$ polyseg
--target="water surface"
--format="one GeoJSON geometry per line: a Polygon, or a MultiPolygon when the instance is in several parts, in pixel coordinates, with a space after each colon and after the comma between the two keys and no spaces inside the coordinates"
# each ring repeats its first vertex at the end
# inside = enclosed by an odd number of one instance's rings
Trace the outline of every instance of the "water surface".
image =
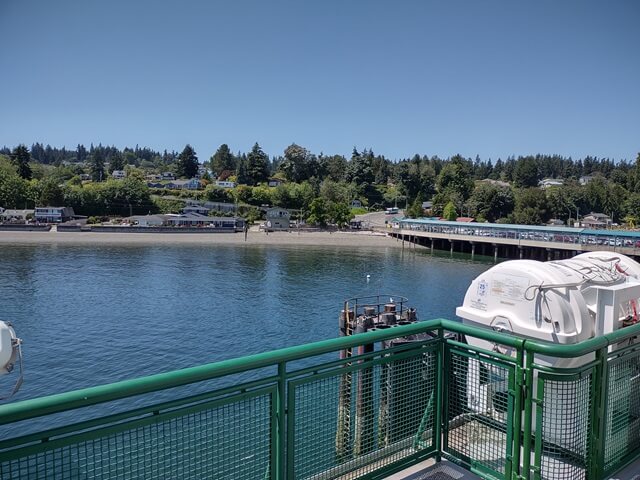
{"type": "Polygon", "coordinates": [[[26,399],[309,342],[337,337],[337,318],[343,299],[353,296],[386,293],[408,296],[422,320],[439,317],[452,318],[471,280],[490,265],[461,257],[433,256],[426,251],[391,248],[235,246],[42,246],[3,246],[0,257],[0,319],[12,321],[24,342],[26,372],[24,385],[14,400],[26,399]]]}

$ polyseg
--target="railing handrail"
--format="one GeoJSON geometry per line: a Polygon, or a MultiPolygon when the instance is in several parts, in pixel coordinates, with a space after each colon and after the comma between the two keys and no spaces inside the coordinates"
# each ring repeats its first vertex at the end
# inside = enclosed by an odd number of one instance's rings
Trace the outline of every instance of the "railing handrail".
{"type": "Polygon", "coordinates": [[[640,324],[635,325],[575,344],[559,344],[516,337],[505,332],[499,332],[444,319],[435,319],[391,328],[299,345],[162,373],[21,401],[0,406],[0,425],[6,424],[46,415],[190,384],[256,369],[263,368],[362,345],[441,329],[475,337],[518,349],[560,358],[577,357],[596,351],[634,336],[640,335],[640,324]]]}

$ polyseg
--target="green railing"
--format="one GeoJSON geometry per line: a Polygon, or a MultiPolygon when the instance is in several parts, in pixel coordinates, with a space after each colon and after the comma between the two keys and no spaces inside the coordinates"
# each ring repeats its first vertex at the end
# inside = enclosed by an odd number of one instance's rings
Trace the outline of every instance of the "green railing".
{"type": "Polygon", "coordinates": [[[640,331],[640,324],[580,344],[563,346],[522,339],[445,320],[433,320],[351,336],[0,406],[0,479],[165,479],[332,479],[381,478],[428,458],[447,458],[487,479],[603,479],[636,459],[640,453],[640,347],[632,343],[640,331]],[[584,358],[579,367],[562,369],[545,366],[549,358],[584,358]],[[488,341],[489,349],[473,347],[462,340],[462,335],[488,341]],[[365,345],[378,347],[360,349],[361,354],[339,359],[337,353],[365,345]]]}

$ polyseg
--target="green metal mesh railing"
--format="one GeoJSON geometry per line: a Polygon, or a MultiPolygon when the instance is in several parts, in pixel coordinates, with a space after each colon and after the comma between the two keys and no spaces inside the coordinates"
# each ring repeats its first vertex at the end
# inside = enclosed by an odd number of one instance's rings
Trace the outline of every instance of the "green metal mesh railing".
{"type": "Polygon", "coordinates": [[[587,474],[590,446],[590,434],[592,427],[592,409],[591,394],[593,378],[592,368],[577,375],[557,375],[540,373],[538,381],[538,398],[536,414],[537,429],[535,438],[536,446],[536,464],[540,466],[542,478],[549,479],[585,479],[587,474]]]}
{"type": "Polygon", "coordinates": [[[499,477],[506,476],[507,459],[510,454],[509,422],[513,416],[513,393],[510,389],[513,382],[514,370],[513,365],[479,355],[471,348],[462,349],[454,347],[449,349],[446,364],[448,368],[448,394],[446,442],[444,446],[445,451],[469,465],[473,464],[477,468],[499,477]]]}
{"type": "Polygon", "coordinates": [[[378,479],[428,458],[448,458],[486,479],[572,479],[601,480],[640,456],[640,346],[633,343],[640,332],[640,324],[577,345],[550,345],[442,320],[436,320],[311,344],[73,392],[0,406],[0,475],[0,479],[234,479],[378,479]],[[77,414],[77,420],[46,430],[32,428],[59,414],[68,420],[77,414]],[[573,368],[548,367],[554,357],[579,359],[573,368]],[[487,349],[467,345],[458,334],[485,340],[487,349]],[[174,389],[194,388],[188,397],[174,389]],[[173,391],[177,398],[158,403],[158,398],[170,398],[173,391]],[[128,408],[118,402],[132,401],[128,408]],[[234,386],[233,378],[244,379],[234,386]]]}
{"type": "Polygon", "coordinates": [[[272,408],[274,388],[197,403],[164,411],[160,405],[157,410],[129,419],[125,422],[109,423],[87,430],[69,435],[56,435],[56,431],[48,433],[46,442],[25,447],[0,455],[0,478],[5,479],[155,479],[177,478],[186,479],[217,478],[241,478],[263,480],[270,477],[272,408]]]}
{"type": "Polygon", "coordinates": [[[604,471],[611,473],[619,464],[624,464],[627,457],[634,454],[640,442],[640,351],[631,347],[609,362],[608,369],[606,423],[606,435],[604,445],[604,471]]]}
{"type": "Polygon", "coordinates": [[[328,479],[333,478],[355,479],[433,446],[433,433],[436,386],[436,354],[434,349],[413,348],[408,351],[389,353],[381,352],[365,362],[348,362],[320,375],[309,375],[291,382],[289,386],[289,424],[290,440],[288,444],[290,478],[328,479]],[[345,395],[345,382],[353,386],[350,395],[345,395]]]}

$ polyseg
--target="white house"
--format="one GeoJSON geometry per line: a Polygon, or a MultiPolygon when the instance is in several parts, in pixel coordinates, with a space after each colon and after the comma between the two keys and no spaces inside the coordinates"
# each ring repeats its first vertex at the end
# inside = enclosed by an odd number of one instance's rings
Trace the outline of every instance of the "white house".
{"type": "Polygon", "coordinates": [[[11,223],[24,223],[29,215],[33,215],[35,210],[27,209],[22,210],[20,209],[0,209],[3,212],[0,212],[0,221],[11,223]]]}
{"type": "Polygon", "coordinates": [[[175,176],[174,173],[170,172],[163,172],[161,176],[162,180],[175,180],[175,176]]]}
{"type": "Polygon", "coordinates": [[[236,186],[235,182],[231,181],[229,181],[217,180],[215,183],[216,186],[222,188],[233,188],[236,186]]]}
{"type": "Polygon", "coordinates": [[[112,173],[112,177],[115,179],[122,179],[126,178],[126,172],[123,170],[114,170],[112,173]]]}
{"type": "Polygon", "coordinates": [[[70,220],[76,215],[72,207],[54,207],[48,206],[46,207],[36,207],[35,209],[34,216],[36,221],[42,223],[62,223],[70,220]]]}
{"type": "Polygon", "coordinates": [[[580,176],[579,181],[580,185],[586,185],[593,180],[593,176],[590,175],[580,176]]]}
{"type": "Polygon", "coordinates": [[[288,230],[289,228],[291,215],[289,211],[285,209],[279,207],[275,207],[266,210],[266,216],[265,229],[269,231],[280,230],[288,230]]]}
{"type": "Polygon", "coordinates": [[[544,189],[557,186],[562,186],[564,183],[564,179],[559,179],[548,178],[544,179],[539,182],[539,186],[544,189]]]}

